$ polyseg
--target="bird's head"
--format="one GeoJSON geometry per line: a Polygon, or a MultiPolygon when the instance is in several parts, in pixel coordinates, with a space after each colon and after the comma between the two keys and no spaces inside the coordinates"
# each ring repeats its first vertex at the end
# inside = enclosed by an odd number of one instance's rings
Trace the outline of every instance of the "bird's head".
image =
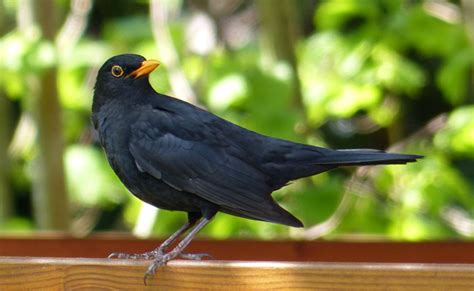
{"type": "Polygon", "coordinates": [[[134,54],[123,54],[112,57],[105,62],[99,70],[95,86],[94,103],[94,107],[101,105],[109,99],[114,99],[122,97],[129,98],[133,95],[138,94],[143,90],[147,90],[151,88],[148,78],[149,74],[161,64],[155,60],[147,60],[142,56],[134,54]]]}

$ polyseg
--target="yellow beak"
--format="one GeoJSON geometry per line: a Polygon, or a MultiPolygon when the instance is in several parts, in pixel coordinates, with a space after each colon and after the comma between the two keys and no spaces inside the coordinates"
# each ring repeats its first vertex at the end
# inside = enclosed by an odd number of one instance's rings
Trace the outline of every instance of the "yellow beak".
{"type": "Polygon", "coordinates": [[[136,78],[150,73],[156,69],[160,64],[160,62],[156,60],[146,60],[142,62],[139,68],[130,73],[127,77],[133,76],[136,78]]]}

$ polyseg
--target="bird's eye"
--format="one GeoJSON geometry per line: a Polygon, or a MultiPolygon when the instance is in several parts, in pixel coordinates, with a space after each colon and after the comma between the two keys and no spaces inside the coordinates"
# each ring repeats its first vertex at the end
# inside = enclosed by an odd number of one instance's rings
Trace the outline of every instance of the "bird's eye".
{"type": "Polygon", "coordinates": [[[111,72],[113,76],[118,78],[119,77],[120,77],[124,74],[124,70],[118,65],[114,65],[111,70],[111,72]]]}

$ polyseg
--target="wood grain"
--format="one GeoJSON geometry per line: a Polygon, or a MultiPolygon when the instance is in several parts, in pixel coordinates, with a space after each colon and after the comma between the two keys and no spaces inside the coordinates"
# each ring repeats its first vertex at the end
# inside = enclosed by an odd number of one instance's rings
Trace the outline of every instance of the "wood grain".
{"type": "Polygon", "coordinates": [[[474,290],[474,265],[466,264],[398,264],[330,263],[302,263],[205,261],[201,262],[179,261],[172,261],[165,267],[158,270],[157,274],[148,281],[148,286],[143,285],[143,274],[149,262],[126,260],[15,257],[0,257],[0,289],[16,289],[69,290],[86,289],[91,290],[110,289],[134,290],[139,289],[180,290],[189,289],[240,290],[264,290],[279,289],[286,290],[309,289],[379,289],[474,290]]]}

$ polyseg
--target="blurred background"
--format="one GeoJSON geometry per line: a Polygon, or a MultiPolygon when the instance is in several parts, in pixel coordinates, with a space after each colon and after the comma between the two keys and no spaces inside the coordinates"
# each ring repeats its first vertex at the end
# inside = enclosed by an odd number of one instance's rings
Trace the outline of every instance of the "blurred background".
{"type": "Polygon", "coordinates": [[[65,230],[79,237],[95,231],[125,231],[140,236],[166,236],[185,222],[185,213],[157,210],[144,204],[127,192],[109,168],[90,121],[90,112],[94,83],[98,68],[111,56],[129,52],[160,60],[162,64],[150,77],[155,90],[196,104],[240,125],[267,135],[332,148],[374,148],[424,155],[424,159],[410,165],[338,170],[297,181],[272,195],[305,223],[306,229],[294,229],[273,224],[251,221],[220,214],[203,232],[204,236],[221,239],[232,237],[271,239],[275,238],[380,239],[407,240],[474,239],[474,2],[470,0],[447,1],[373,0],[298,1],[288,0],[189,0],[134,1],[118,0],[0,0],[0,233],[35,232],[39,230],[65,230]]]}

